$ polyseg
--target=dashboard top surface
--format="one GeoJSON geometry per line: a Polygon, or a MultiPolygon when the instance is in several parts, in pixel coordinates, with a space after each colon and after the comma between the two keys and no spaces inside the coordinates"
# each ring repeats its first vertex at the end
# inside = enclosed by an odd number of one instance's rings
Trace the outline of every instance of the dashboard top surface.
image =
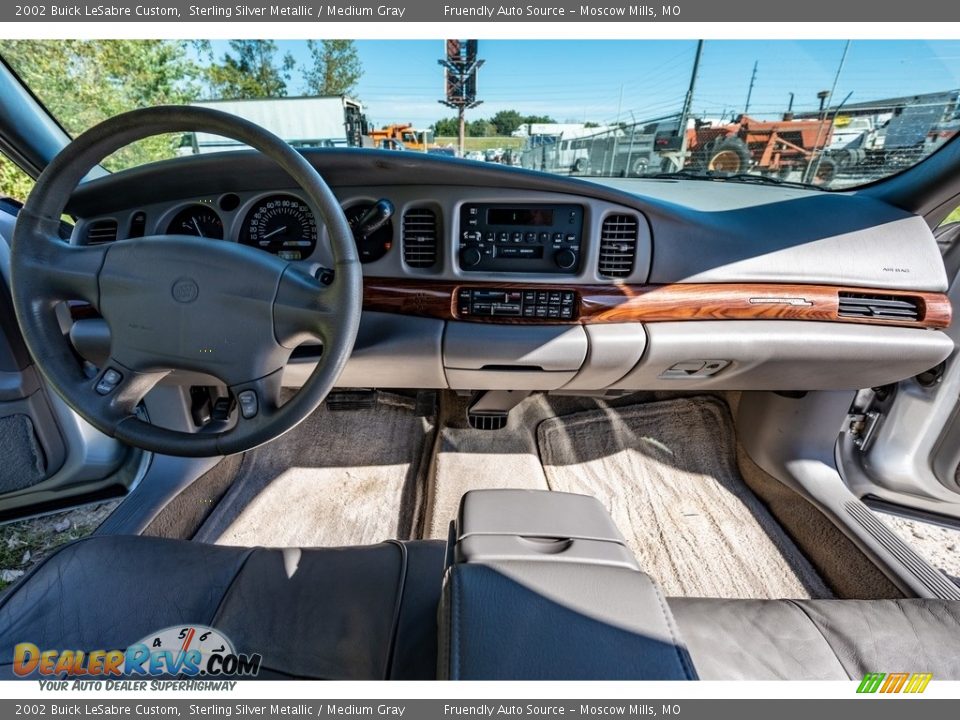
{"type": "MultiPolygon", "coordinates": [[[[948,282],[931,232],[922,219],[862,194],[826,192],[814,189],[681,179],[579,179],[417,153],[350,150],[322,150],[304,152],[346,206],[387,197],[397,206],[393,246],[399,246],[402,214],[411,207],[434,207],[440,223],[440,262],[434,273],[415,270],[400,262],[396,251],[365,269],[368,275],[402,278],[432,276],[449,280],[465,277],[457,257],[461,206],[468,202],[583,203],[587,217],[581,263],[571,281],[592,284],[605,279],[596,272],[601,219],[614,212],[633,212],[641,225],[635,271],[624,281],[663,284],[693,282],[788,282],[944,292],[948,282]]],[[[228,192],[239,193],[243,201],[277,192],[298,194],[288,177],[271,162],[252,150],[167,160],[87,182],[75,191],[67,209],[82,219],[148,207],[167,214],[180,205],[228,192]]],[[[325,261],[322,230],[315,260],[325,261]]],[[[551,276],[531,274],[529,280],[548,282],[551,276]]]]}

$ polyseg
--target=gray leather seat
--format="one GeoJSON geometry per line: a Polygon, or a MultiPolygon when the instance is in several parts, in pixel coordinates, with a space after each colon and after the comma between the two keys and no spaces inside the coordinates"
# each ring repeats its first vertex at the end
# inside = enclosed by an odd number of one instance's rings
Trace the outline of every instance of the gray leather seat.
{"type": "Polygon", "coordinates": [[[236,548],[144,537],[100,536],[69,544],[44,562],[0,600],[0,679],[12,679],[13,648],[16,643],[31,642],[40,648],[79,649],[123,649],[164,628],[180,624],[204,624],[227,634],[239,653],[259,653],[263,656],[261,677],[329,679],[431,679],[436,677],[436,612],[441,587],[445,544],[441,542],[385,543],[363,547],[283,550],[236,548]]]}
{"type": "Polygon", "coordinates": [[[918,599],[890,600],[745,600],[672,598],[668,603],[701,680],[834,680],[861,679],[868,672],[926,672],[941,680],[960,680],[960,601],[918,599]]]}
{"type": "MultiPolygon", "coordinates": [[[[390,542],[364,547],[284,550],[233,548],[143,537],[103,536],[72,543],[47,559],[0,600],[0,678],[11,678],[13,645],[29,641],[42,648],[121,649],[166,627],[187,623],[206,624],[224,632],[241,652],[263,655],[261,678],[430,679],[438,677],[438,617],[446,546],[441,542],[390,542]]],[[[489,578],[490,568],[466,565],[467,590],[457,612],[441,612],[447,642],[453,625],[460,647],[453,664],[449,647],[440,646],[440,675],[456,678],[576,679],[588,677],[739,679],[858,679],[868,672],[930,672],[938,679],[960,679],[960,602],[932,600],[862,601],[787,601],[671,598],[666,606],[640,604],[631,610],[634,624],[647,632],[597,622],[583,606],[552,600],[503,577],[489,578]],[[509,623],[491,622],[508,608],[509,623]],[[650,628],[668,641],[651,643],[650,628]]],[[[660,596],[644,574],[633,572],[643,593],[660,596]]],[[[584,589],[584,598],[613,591],[607,586],[584,589]]],[[[629,596],[616,601],[629,606],[629,596]]]]}

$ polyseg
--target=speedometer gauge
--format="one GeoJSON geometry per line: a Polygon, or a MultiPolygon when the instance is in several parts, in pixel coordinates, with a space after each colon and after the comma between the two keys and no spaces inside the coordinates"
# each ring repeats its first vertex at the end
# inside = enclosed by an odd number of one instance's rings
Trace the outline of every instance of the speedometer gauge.
{"type": "Polygon", "coordinates": [[[278,195],[265,198],[257,202],[248,213],[241,232],[240,242],[266,251],[288,260],[299,260],[309,257],[315,249],[317,240],[317,229],[314,214],[305,202],[293,196],[285,195],[278,195]]]}

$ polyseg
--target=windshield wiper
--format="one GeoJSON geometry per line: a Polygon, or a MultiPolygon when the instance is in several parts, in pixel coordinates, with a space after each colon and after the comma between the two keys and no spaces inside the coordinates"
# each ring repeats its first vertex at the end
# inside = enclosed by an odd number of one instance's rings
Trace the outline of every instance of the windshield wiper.
{"type": "Polygon", "coordinates": [[[660,179],[685,179],[709,181],[724,181],[782,186],[808,189],[825,190],[822,187],[806,183],[786,180],[771,176],[746,173],[726,174],[716,173],[712,171],[698,171],[690,169],[684,169],[677,171],[657,173],[641,176],[645,178],[660,179]]]}

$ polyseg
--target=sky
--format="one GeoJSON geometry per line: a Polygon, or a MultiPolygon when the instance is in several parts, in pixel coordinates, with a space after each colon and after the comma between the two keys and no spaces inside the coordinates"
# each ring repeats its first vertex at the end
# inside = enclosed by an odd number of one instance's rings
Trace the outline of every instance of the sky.
{"type": "MultiPolygon", "coordinates": [[[[514,109],[524,114],[548,115],[560,122],[644,121],[679,111],[689,86],[697,41],[606,40],[596,41],[527,40],[523,41],[481,40],[478,55],[485,61],[478,78],[479,108],[467,111],[467,120],[489,117],[500,110],[514,109]]],[[[844,58],[845,41],[705,41],[692,106],[695,116],[713,118],[744,112],[755,62],[756,76],[750,102],[750,114],[760,118],[780,116],[794,92],[794,111],[812,110],[818,107],[817,91],[830,90],[836,80],[835,105],[849,95],[849,103],[960,88],[960,41],[851,41],[844,58]]],[[[354,95],[361,100],[371,121],[377,125],[408,121],[421,128],[454,113],[437,102],[443,94],[443,69],[438,63],[445,49],[442,40],[358,40],[356,45],[365,71],[354,95]]],[[[279,41],[280,51],[292,53],[300,65],[309,61],[305,42],[279,41]]],[[[296,72],[290,83],[291,94],[303,92],[302,78],[296,72]]],[[[228,47],[225,40],[212,43],[218,56],[228,47]]]]}

